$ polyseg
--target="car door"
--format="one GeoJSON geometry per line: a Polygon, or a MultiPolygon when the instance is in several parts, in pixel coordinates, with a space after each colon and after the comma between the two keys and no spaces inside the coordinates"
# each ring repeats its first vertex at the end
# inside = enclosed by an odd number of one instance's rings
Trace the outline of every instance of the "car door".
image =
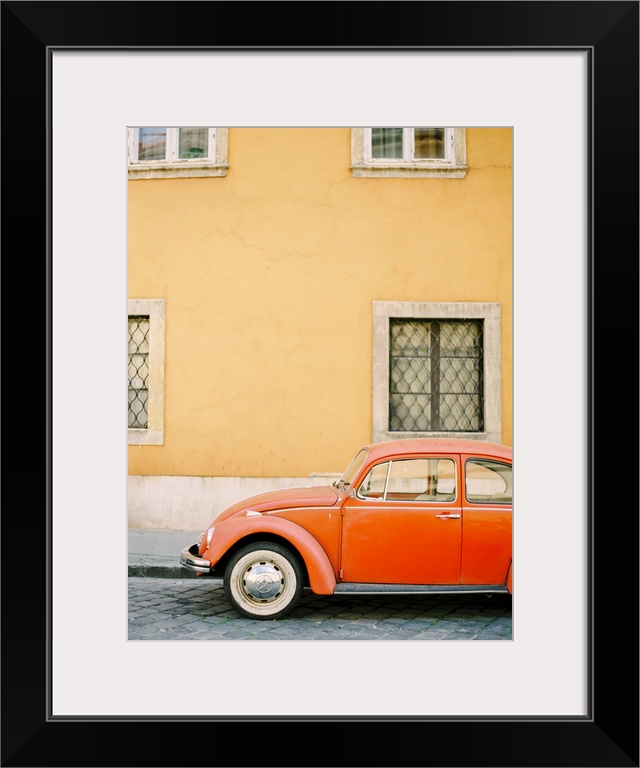
{"type": "Polygon", "coordinates": [[[503,460],[469,455],[463,457],[462,463],[464,475],[462,510],[464,522],[464,537],[462,551],[461,583],[467,585],[494,585],[504,583],[512,557],[512,499],[513,477],[511,463],[503,460]]]}
{"type": "Polygon", "coordinates": [[[344,503],[342,513],[341,559],[340,578],[344,582],[387,584],[425,584],[454,585],[459,583],[461,563],[461,505],[459,456],[435,456],[404,458],[381,462],[371,468],[360,485],[344,503]]]}

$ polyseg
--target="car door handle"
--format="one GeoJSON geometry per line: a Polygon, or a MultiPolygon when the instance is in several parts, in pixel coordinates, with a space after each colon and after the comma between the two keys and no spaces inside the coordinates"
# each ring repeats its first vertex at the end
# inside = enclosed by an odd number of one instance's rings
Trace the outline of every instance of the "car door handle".
{"type": "Polygon", "coordinates": [[[460,514],[438,514],[434,516],[437,518],[444,519],[458,519],[460,518],[460,514]]]}

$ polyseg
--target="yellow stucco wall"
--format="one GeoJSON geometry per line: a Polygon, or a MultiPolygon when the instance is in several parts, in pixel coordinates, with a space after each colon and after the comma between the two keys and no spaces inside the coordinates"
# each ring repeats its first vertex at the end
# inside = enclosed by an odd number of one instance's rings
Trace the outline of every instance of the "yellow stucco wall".
{"type": "Polygon", "coordinates": [[[359,446],[371,441],[372,300],[500,302],[502,309],[503,393],[503,443],[512,443],[512,132],[508,128],[467,129],[467,173],[466,179],[416,179],[352,178],[350,170],[350,130],[346,128],[230,128],[227,177],[128,181],[128,297],[166,299],[165,441],[163,446],[129,446],[129,473],[151,475],[290,476],[342,471],[359,446]]]}

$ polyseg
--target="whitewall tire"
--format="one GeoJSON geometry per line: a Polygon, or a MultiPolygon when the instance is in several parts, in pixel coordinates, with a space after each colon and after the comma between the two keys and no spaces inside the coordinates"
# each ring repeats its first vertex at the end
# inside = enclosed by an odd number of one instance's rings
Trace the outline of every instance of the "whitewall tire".
{"type": "Polygon", "coordinates": [[[275,619],[283,617],[294,608],[302,592],[303,586],[303,573],[298,558],[284,546],[271,542],[257,542],[241,548],[230,560],[225,570],[224,579],[224,588],[227,598],[238,612],[247,617],[257,619],[275,619]]]}

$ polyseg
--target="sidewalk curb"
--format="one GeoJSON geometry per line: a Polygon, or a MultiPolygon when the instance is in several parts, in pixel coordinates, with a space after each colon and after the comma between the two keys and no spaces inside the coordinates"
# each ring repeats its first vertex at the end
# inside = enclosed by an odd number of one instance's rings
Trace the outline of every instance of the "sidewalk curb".
{"type": "Polygon", "coordinates": [[[181,566],[136,565],[129,564],[128,567],[128,577],[135,577],[164,578],[175,579],[195,578],[197,574],[190,570],[181,566]]]}
{"type": "Polygon", "coordinates": [[[166,578],[169,579],[181,580],[198,578],[204,581],[208,581],[219,585],[222,584],[222,576],[211,574],[199,574],[182,566],[168,566],[144,564],[128,564],[128,577],[166,578]]]}

